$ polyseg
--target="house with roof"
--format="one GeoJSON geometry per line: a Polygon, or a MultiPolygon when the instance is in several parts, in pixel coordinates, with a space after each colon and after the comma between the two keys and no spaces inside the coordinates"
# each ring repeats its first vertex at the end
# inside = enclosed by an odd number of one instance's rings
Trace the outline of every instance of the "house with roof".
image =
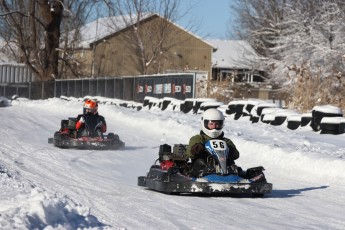
{"type": "Polygon", "coordinates": [[[206,72],[209,77],[212,71],[211,60],[214,49],[212,45],[187,31],[175,24],[170,22],[156,14],[149,14],[144,16],[139,20],[134,20],[128,16],[122,17],[101,18],[84,26],[80,32],[81,38],[81,42],[73,46],[77,48],[73,55],[79,60],[79,69],[83,76],[101,77],[112,76],[129,76],[148,75],[177,72],[206,72]]]}
{"type": "MultiPolygon", "coordinates": [[[[122,16],[102,18],[85,25],[80,32],[81,38],[79,43],[74,45],[76,50],[74,55],[78,57],[81,76],[98,78],[110,76],[125,77],[171,73],[192,72],[197,74],[196,89],[204,92],[208,86],[209,80],[218,80],[231,79],[232,83],[255,82],[262,82],[264,73],[256,68],[258,57],[248,42],[232,40],[204,40],[175,24],[168,21],[157,14],[145,14],[139,19],[128,16],[122,16]]],[[[201,91],[196,93],[201,96],[201,91]]]]}
{"type": "MultiPolygon", "coordinates": [[[[239,40],[204,40],[175,24],[168,21],[157,14],[143,14],[140,19],[123,16],[100,18],[83,26],[79,32],[79,39],[74,43],[67,45],[73,49],[73,56],[77,61],[74,67],[77,77],[135,76],[179,72],[197,72],[207,76],[205,80],[222,80],[231,78],[231,82],[263,82],[264,71],[258,71],[256,65],[258,58],[254,51],[247,41],[239,40]]],[[[76,78],[70,72],[65,78],[76,78]]],[[[75,37],[75,31],[69,35],[75,37]]]]}
{"type": "Polygon", "coordinates": [[[263,82],[265,75],[264,71],[260,71],[257,64],[261,59],[247,41],[243,40],[214,40],[207,40],[215,49],[212,55],[212,73],[211,75],[214,80],[218,79],[219,80],[230,79],[231,82],[244,83],[252,83],[263,82]]]}
{"type": "Polygon", "coordinates": [[[74,73],[64,71],[64,78],[104,78],[111,77],[128,78],[136,76],[147,76],[170,73],[196,73],[195,87],[197,96],[209,96],[207,89],[211,80],[229,80],[235,84],[242,83],[262,82],[264,72],[256,70],[255,64],[258,58],[254,51],[246,41],[209,40],[204,40],[156,14],[143,14],[140,18],[124,16],[101,18],[85,25],[78,32],[71,32],[69,36],[78,38],[75,43],[69,43],[68,47],[72,48],[73,58],[77,60],[72,68],[74,73]]]}
{"type": "Polygon", "coordinates": [[[261,68],[259,64],[263,61],[263,57],[258,56],[254,50],[246,40],[218,40],[208,40],[206,41],[214,47],[214,51],[212,54],[212,60],[211,67],[212,65],[211,80],[219,82],[226,82],[230,95],[227,97],[234,98],[251,98],[272,99],[277,96],[271,85],[265,82],[267,75],[261,68]]]}

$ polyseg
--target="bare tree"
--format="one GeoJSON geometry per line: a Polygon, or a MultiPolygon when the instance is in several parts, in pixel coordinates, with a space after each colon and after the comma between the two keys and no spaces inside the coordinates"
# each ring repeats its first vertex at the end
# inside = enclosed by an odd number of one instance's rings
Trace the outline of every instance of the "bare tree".
{"type": "Polygon", "coordinates": [[[68,32],[80,28],[87,18],[92,8],[92,4],[96,4],[98,0],[29,0],[25,1],[21,0],[0,0],[0,7],[0,36],[3,40],[4,46],[3,52],[6,52],[12,56],[14,60],[20,63],[25,63],[37,77],[40,80],[50,80],[56,78],[60,78],[66,69],[74,70],[75,61],[70,54],[71,47],[68,46],[71,44],[71,39],[78,39],[77,35],[72,38],[67,36],[68,32]],[[59,45],[63,42],[63,46],[59,45]],[[61,64],[59,69],[59,62],[61,64]]]}
{"type": "Polygon", "coordinates": [[[97,9],[102,0],[65,0],[64,5],[64,19],[61,24],[61,32],[59,52],[59,78],[66,78],[72,76],[76,77],[85,76],[85,74],[80,67],[83,64],[79,58],[75,56],[75,52],[78,48],[79,44],[82,39],[82,33],[81,29],[87,21],[95,19],[96,8],[97,9]]]}
{"type": "Polygon", "coordinates": [[[36,75],[41,80],[48,80],[54,78],[58,73],[58,53],[57,48],[59,48],[60,28],[63,12],[63,2],[61,1],[36,0],[26,1],[8,1],[2,0],[0,5],[3,29],[1,33],[10,46],[17,61],[24,62],[36,75]]]}
{"type": "MultiPolygon", "coordinates": [[[[128,49],[134,50],[136,54],[133,58],[133,62],[139,61],[137,72],[141,74],[158,73],[161,71],[162,62],[167,58],[167,51],[171,50],[171,48],[177,45],[174,41],[173,37],[179,36],[177,30],[170,24],[176,22],[186,15],[189,9],[187,8],[182,11],[179,7],[181,1],[177,0],[127,0],[123,1],[115,0],[105,1],[110,16],[117,16],[111,26],[116,30],[123,28],[123,23],[131,30],[124,40],[128,45],[128,49]],[[164,19],[156,23],[151,23],[149,28],[143,27],[140,22],[146,18],[155,14],[159,14],[164,19]]],[[[190,23],[187,27],[186,30],[194,32],[199,29],[197,24],[190,23]]]]}

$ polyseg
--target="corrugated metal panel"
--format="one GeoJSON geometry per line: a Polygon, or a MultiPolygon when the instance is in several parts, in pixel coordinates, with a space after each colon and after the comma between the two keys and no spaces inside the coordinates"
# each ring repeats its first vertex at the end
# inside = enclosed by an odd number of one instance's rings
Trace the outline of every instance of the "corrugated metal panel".
{"type": "Polygon", "coordinates": [[[31,82],[33,81],[31,72],[25,65],[21,64],[0,64],[0,83],[24,83],[31,82]]]}

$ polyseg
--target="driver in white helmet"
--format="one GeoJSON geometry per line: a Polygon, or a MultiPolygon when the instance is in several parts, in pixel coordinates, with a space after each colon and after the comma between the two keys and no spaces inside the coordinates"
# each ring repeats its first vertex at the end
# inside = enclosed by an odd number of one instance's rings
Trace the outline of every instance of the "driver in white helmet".
{"type": "Polygon", "coordinates": [[[239,158],[239,152],[233,142],[229,139],[224,137],[224,133],[222,130],[224,126],[224,117],[222,112],[216,109],[207,109],[203,114],[201,119],[201,123],[202,129],[198,135],[191,137],[186,151],[186,155],[191,158],[193,167],[192,172],[192,176],[196,177],[200,177],[205,172],[206,168],[206,159],[208,155],[204,147],[205,142],[211,139],[217,139],[224,140],[228,145],[229,151],[230,149],[227,165],[235,165],[234,159],[235,160],[239,158]]]}

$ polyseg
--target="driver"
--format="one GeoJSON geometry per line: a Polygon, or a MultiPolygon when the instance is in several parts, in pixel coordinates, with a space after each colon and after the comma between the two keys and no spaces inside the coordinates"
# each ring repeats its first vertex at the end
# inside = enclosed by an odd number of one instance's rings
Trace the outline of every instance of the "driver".
{"type": "Polygon", "coordinates": [[[77,118],[76,126],[79,136],[89,136],[94,137],[99,136],[103,136],[102,134],[106,132],[107,128],[106,123],[104,117],[98,114],[98,103],[94,100],[90,99],[86,100],[83,106],[83,114],[79,114],[77,118]]]}
{"type": "Polygon", "coordinates": [[[229,151],[229,155],[227,165],[235,165],[234,159],[235,160],[239,158],[239,152],[233,142],[229,139],[224,137],[224,133],[222,130],[224,126],[224,117],[222,112],[216,109],[211,108],[205,111],[201,118],[201,125],[202,129],[198,135],[191,137],[186,151],[186,155],[192,160],[192,177],[201,177],[206,170],[206,160],[208,155],[204,147],[205,142],[209,140],[214,139],[224,140],[228,145],[229,151]]]}

